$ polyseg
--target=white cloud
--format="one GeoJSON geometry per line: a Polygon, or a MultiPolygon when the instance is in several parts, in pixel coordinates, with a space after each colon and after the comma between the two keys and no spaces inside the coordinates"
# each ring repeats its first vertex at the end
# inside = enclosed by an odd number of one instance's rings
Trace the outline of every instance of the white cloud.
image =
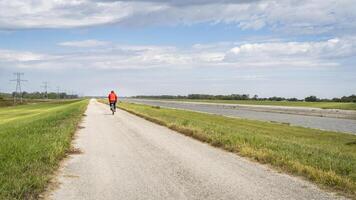
{"type": "Polygon", "coordinates": [[[35,61],[39,61],[44,60],[47,56],[43,54],[33,53],[34,52],[17,51],[0,49],[0,63],[3,62],[22,62],[35,61]]]}
{"type": "Polygon", "coordinates": [[[106,46],[110,44],[110,43],[105,41],[91,40],[84,40],[80,41],[70,41],[58,43],[58,45],[62,46],[75,47],[93,47],[106,46]]]}
{"type": "Polygon", "coordinates": [[[238,65],[247,67],[250,66],[260,67],[264,66],[297,67],[320,67],[339,66],[342,62],[343,58],[348,57],[356,56],[356,39],[340,39],[336,38],[325,41],[317,42],[286,42],[264,43],[250,43],[231,48],[225,57],[225,62],[238,64],[238,65]]]}
{"type": "Polygon", "coordinates": [[[314,61],[314,63],[322,63],[347,57],[356,57],[356,38],[345,38],[341,39],[337,38],[333,38],[325,41],[313,42],[283,42],[261,43],[253,43],[245,44],[232,48],[225,58],[228,62],[247,61],[253,60],[253,58],[259,58],[255,60],[259,60],[263,62],[269,61],[274,62],[282,61],[285,62],[291,62],[292,63],[298,61],[298,62],[307,61],[314,61]]]}
{"type": "MultiPolygon", "coordinates": [[[[274,42],[246,43],[237,45],[233,42],[225,42],[214,44],[206,44],[194,45],[190,48],[179,48],[172,46],[146,46],[124,45],[111,44],[109,47],[93,45],[92,47],[70,53],[56,54],[42,54],[30,52],[25,52],[5,50],[0,50],[0,67],[9,65],[14,66],[30,68],[45,68],[49,69],[58,68],[82,68],[105,69],[161,68],[202,67],[238,67],[242,68],[251,67],[263,67],[267,68],[282,67],[322,67],[339,66],[346,60],[355,59],[356,55],[356,37],[346,37],[344,38],[335,38],[327,40],[315,42],[284,42],[278,41],[274,42]]],[[[74,42],[74,46],[78,46],[78,42],[74,42]]],[[[80,46],[86,46],[79,42],[80,46]]]]}
{"type": "Polygon", "coordinates": [[[156,5],[151,3],[139,2],[116,2],[98,1],[98,2],[86,0],[34,0],[30,1],[26,0],[13,0],[9,1],[5,0],[0,0],[0,28],[4,29],[43,28],[66,28],[88,26],[98,25],[118,22],[135,13],[148,13],[160,9],[162,5],[156,5]]]}
{"type": "Polygon", "coordinates": [[[250,1],[245,0],[239,1],[230,0],[226,1],[198,0],[169,1],[159,0],[116,1],[100,0],[93,1],[87,0],[68,0],[64,1],[54,0],[34,0],[30,1],[24,0],[0,0],[0,29],[47,28],[62,28],[90,26],[115,23],[116,24],[132,26],[145,26],[157,24],[164,25],[191,24],[204,22],[211,23],[221,23],[234,24],[243,29],[260,29],[266,27],[278,31],[285,31],[295,34],[336,33],[355,33],[356,29],[356,5],[354,0],[299,0],[301,1],[290,0],[276,1],[272,0],[250,1]]]}

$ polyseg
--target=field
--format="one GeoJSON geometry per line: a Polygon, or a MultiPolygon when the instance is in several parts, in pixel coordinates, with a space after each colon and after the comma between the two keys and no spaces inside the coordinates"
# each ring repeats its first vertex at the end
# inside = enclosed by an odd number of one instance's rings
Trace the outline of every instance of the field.
{"type": "MultiPolygon", "coordinates": [[[[59,101],[56,99],[23,99],[23,101],[22,103],[18,102],[17,101],[16,106],[18,105],[22,105],[34,103],[52,102],[54,102],[59,101]]],[[[0,107],[14,106],[14,102],[12,98],[6,98],[4,99],[0,98],[0,107]]],[[[64,101],[72,101],[70,100],[61,100],[64,101]]]]}
{"type": "Polygon", "coordinates": [[[87,100],[78,100],[74,101],[66,101],[60,102],[40,103],[0,108],[0,199],[37,199],[39,193],[43,191],[50,179],[53,172],[57,169],[59,162],[66,154],[70,149],[71,140],[88,102],[87,100]]]}
{"type": "Polygon", "coordinates": [[[221,116],[182,110],[170,109],[163,108],[139,104],[127,103],[120,103],[118,107],[151,121],[168,127],[179,132],[215,146],[253,159],[261,163],[269,164],[279,170],[304,177],[324,187],[355,197],[356,193],[356,135],[324,131],[319,130],[274,123],[225,117],[221,116]]]}
{"type": "MultiPolygon", "coordinates": [[[[280,106],[287,106],[306,107],[310,107],[326,109],[335,109],[352,110],[356,110],[356,103],[331,102],[305,102],[299,101],[295,102],[291,101],[269,101],[247,100],[203,100],[181,99],[174,99],[174,101],[198,102],[213,103],[219,103],[236,104],[255,105],[259,105],[280,106]]],[[[166,99],[160,99],[163,100],[168,100],[166,99]]]]}
{"type": "Polygon", "coordinates": [[[1,99],[0,97],[0,107],[4,107],[13,105],[13,101],[9,99],[1,99]]]}

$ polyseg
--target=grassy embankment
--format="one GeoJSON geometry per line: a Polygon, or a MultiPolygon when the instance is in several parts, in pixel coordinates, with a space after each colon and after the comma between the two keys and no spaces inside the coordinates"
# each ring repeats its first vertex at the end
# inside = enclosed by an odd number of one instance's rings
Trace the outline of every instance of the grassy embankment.
{"type": "MultiPolygon", "coordinates": [[[[30,104],[35,103],[53,102],[58,102],[58,99],[23,99],[23,101],[22,103],[18,102],[15,104],[12,98],[0,98],[0,107],[14,106],[30,104]]],[[[73,101],[73,99],[63,99],[60,101],[73,101]]]]}
{"type": "Polygon", "coordinates": [[[70,149],[70,144],[74,133],[85,109],[88,101],[84,100],[78,101],[55,102],[47,103],[41,103],[0,108],[0,199],[36,199],[39,193],[44,190],[51,177],[51,174],[57,169],[59,162],[66,154],[70,149]]]}
{"type": "Polygon", "coordinates": [[[121,103],[117,106],[122,109],[164,126],[213,145],[239,154],[243,156],[249,157],[259,162],[269,164],[280,170],[305,177],[319,184],[355,197],[356,193],[356,135],[339,133],[273,123],[241,119],[181,110],[163,108],[138,104],[126,103],[121,103]]]}
{"type": "Polygon", "coordinates": [[[299,101],[295,102],[291,101],[269,101],[247,100],[204,100],[182,99],[176,99],[172,100],[166,99],[160,99],[163,100],[175,101],[192,102],[217,103],[235,104],[254,105],[259,105],[280,106],[284,106],[305,107],[319,108],[326,109],[335,109],[352,110],[356,110],[356,103],[331,102],[307,102],[299,101]]]}
{"type": "Polygon", "coordinates": [[[13,100],[8,99],[4,99],[0,98],[0,107],[4,107],[13,105],[13,100]]]}

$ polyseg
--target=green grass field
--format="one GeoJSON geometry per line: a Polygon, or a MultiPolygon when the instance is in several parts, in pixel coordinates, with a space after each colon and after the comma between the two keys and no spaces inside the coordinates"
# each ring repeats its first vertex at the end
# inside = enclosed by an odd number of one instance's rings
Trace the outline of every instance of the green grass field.
{"type": "MultiPolygon", "coordinates": [[[[304,102],[300,101],[296,102],[288,101],[268,101],[246,100],[202,100],[182,99],[178,99],[172,101],[176,101],[197,102],[214,103],[218,103],[237,104],[256,105],[260,105],[281,106],[287,106],[306,107],[310,107],[326,109],[335,109],[352,110],[356,110],[356,103],[352,103],[332,102],[304,102]]],[[[161,99],[164,100],[168,100],[166,99],[161,99]]]]}
{"type": "MultiPolygon", "coordinates": [[[[2,99],[0,97],[0,109],[1,107],[16,106],[29,104],[36,103],[52,102],[56,102],[59,100],[55,99],[23,99],[23,101],[22,103],[18,102],[15,104],[12,98],[8,98],[2,99]]],[[[63,101],[73,101],[68,99],[66,100],[60,100],[63,101]]]]}
{"type": "Polygon", "coordinates": [[[37,199],[39,193],[43,191],[50,179],[53,172],[58,168],[59,162],[66,154],[69,151],[71,140],[88,102],[87,100],[68,101],[32,104],[0,108],[0,199],[37,199]]]}
{"type": "Polygon", "coordinates": [[[356,135],[346,134],[292,126],[280,124],[242,119],[232,118],[183,110],[169,109],[138,104],[124,103],[120,103],[118,107],[154,122],[213,145],[239,154],[253,159],[259,162],[269,164],[280,170],[305,177],[323,186],[355,197],[356,193],[356,135]]]}

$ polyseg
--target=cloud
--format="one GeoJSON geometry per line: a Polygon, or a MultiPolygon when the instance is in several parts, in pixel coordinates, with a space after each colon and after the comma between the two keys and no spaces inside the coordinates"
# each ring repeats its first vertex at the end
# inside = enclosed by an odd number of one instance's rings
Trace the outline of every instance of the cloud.
{"type": "Polygon", "coordinates": [[[32,52],[20,51],[16,51],[10,50],[0,49],[0,63],[9,62],[21,62],[38,61],[45,60],[47,56],[43,54],[34,53],[32,52]]]}
{"type": "Polygon", "coordinates": [[[100,0],[68,0],[64,1],[44,0],[35,0],[31,1],[21,0],[0,0],[0,29],[53,28],[68,28],[109,24],[114,24],[126,26],[175,25],[185,24],[208,23],[215,24],[220,23],[236,25],[242,29],[250,29],[255,30],[266,28],[278,32],[282,31],[294,34],[345,33],[355,33],[356,29],[356,11],[356,5],[353,0],[306,0],[296,1],[292,0],[274,1],[270,0],[252,1],[242,0],[238,1],[230,0],[222,0],[218,1],[208,0],[141,0],[120,1],[100,0]]]}
{"type": "Polygon", "coordinates": [[[323,41],[311,42],[278,42],[256,43],[249,43],[234,47],[226,54],[224,61],[228,63],[237,63],[243,66],[270,66],[293,67],[318,67],[339,66],[344,60],[351,59],[356,57],[356,38],[354,37],[348,38],[335,38],[323,41]]]}
{"type": "Polygon", "coordinates": [[[134,14],[135,13],[148,13],[160,9],[161,6],[150,3],[140,2],[127,2],[115,1],[111,2],[101,1],[77,0],[55,1],[57,0],[35,0],[31,1],[23,0],[11,0],[13,1],[0,0],[0,29],[15,29],[38,28],[67,28],[99,25],[113,23],[121,21],[125,18],[134,14]]]}
{"type": "Polygon", "coordinates": [[[76,47],[93,47],[106,46],[110,44],[110,43],[105,41],[91,40],[83,40],[81,41],[70,41],[58,43],[59,46],[76,47]]]}
{"type": "MultiPolygon", "coordinates": [[[[27,52],[4,50],[0,50],[0,67],[8,66],[10,65],[24,68],[59,69],[72,68],[95,69],[134,69],[157,68],[188,68],[211,67],[237,67],[241,68],[256,67],[273,68],[278,67],[293,68],[297,67],[304,68],[339,66],[346,60],[351,60],[356,58],[356,37],[347,37],[343,38],[334,38],[326,40],[314,42],[284,42],[282,41],[254,43],[246,42],[242,44],[237,44],[233,42],[225,42],[213,44],[196,44],[189,48],[179,48],[172,46],[162,46],[128,45],[111,44],[108,46],[92,45],[98,42],[88,42],[92,47],[81,49],[71,52],[52,54],[42,54],[31,52],[27,52]]],[[[70,46],[81,47],[88,45],[87,41],[79,41],[75,42],[67,42],[70,46]]]]}
{"type": "MultiPolygon", "coordinates": [[[[176,6],[181,6],[185,7],[189,6],[196,5],[215,4],[219,3],[220,4],[233,3],[238,4],[250,2],[261,1],[259,0],[123,0],[121,1],[132,2],[148,2],[163,3],[176,6]]],[[[111,0],[114,1],[116,0],[111,0]]]]}
{"type": "Polygon", "coordinates": [[[283,42],[261,43],[251,43],[245,44],[232,48],[225,58],[227,61],[234,62],[244,60],[250,60],[254,57],[265,60],[276,60],[274,61],[282,60],[286,60],[286,61],[299,59],[300,60],[308,59],[311,60],[334,60],[341,59],[347,57],[356,57],[356,39],[355,37],[339,39],[341,38],[335,38],[324,41],[310,42],[283,42]]]}

